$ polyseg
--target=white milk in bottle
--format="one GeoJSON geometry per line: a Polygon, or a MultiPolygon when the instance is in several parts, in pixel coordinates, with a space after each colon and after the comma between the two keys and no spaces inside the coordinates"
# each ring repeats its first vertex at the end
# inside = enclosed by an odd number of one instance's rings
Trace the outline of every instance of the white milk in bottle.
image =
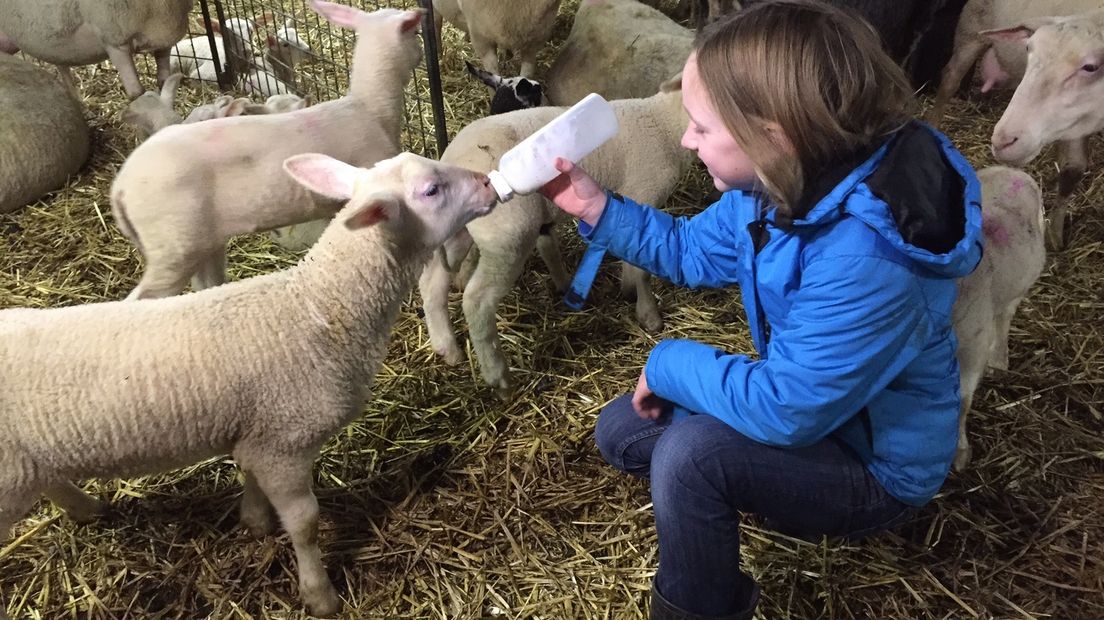
{"type": "Polygon", "coordinates": [[[555,158],[560,157],[576,163],[616,134],[619,127],[617,118],[610,104],[598,94],[591,93],[533,134],[501,156],[498,169],[487,173],[492,185],[498,194],[500,202],[508,201],[516,194],[524,195],[534,192],[559,174],[554,166],[555,158]]]}

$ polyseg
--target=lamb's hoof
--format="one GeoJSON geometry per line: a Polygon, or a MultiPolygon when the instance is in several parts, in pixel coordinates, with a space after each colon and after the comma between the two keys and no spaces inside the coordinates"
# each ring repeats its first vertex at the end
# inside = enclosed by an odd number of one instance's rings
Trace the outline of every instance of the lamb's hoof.
{"type": "Polygon", "coordinates": [[[258,515],[241,515],[240,524],[255,538],[263,538],[272,534],[277,530],[277,521],[274,515],[268,513],[258,515]]]}
{"type": "Polygon", "coordinates": [[[657,311],[654,313],[648,313],[638,314],[638,321],[641,326],[647,333],[654,334],[663,330],[663,320],[657,311]]]}
{"type": "Polygon", "coordinates": [[[969,445],[964,447],[960,446],[956,451],[955,457],[953,461],[953,467],[956,472],[964,472],[968,467],[972,457],[972,449],[969,445]]]}
{"type": "Polygon", "coordinates": [[[305,589],[302,592],[304,603],[309,613],[314,616],[319,617],[331,617],[336,616],[341,609],[342,602],[332,584],[326,581],[325,584],[321,584],[313,591],[305,589]]]}
{"type": "Polygon", "coordinates": [[[78,507],[71,506],[66,510],[66,514],[76,523],[82,525],[86,525],[98,520],[109,512],[111,505],[106,502],[98,500],[91,500],[85,504],[78,507]]]}
{"type": "Polygon", "coordinates": [[[1050,220],[1045,232],[1045,241],[1046,249],[1051,252],[1058,252],[1063,250],[1067,247],[1069,240],[1069,217],[1067,213],[1065,217],[1054,220],[1050,220]]]}
{"type": "Polygon", "coordinates": [[[457,366],[465,361],[465,356],[462,350],[457,347],[451,347],[441,350],[435,350],[435,353],[440,356],[447,365],[452,366],[457,366]]]}

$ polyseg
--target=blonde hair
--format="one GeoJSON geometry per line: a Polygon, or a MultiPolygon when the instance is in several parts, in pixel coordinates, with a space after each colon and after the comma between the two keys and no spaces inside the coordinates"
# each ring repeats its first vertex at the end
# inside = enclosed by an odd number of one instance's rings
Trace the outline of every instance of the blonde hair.
{"type": "Polygon", "coordinates": [[[785,214],[796,219],[805,215],[796,212],[808,180],[828,166],[857,153],[911,120],[917,107],[914,94],[902,70],[882,49],[880,38],[866,22],[831,5],[805,0],[762,2],[704,28],[695,45],[698,72],[709,99],[731,135],[746,152],[772,201],[785,214]],[[778,137],[768,130],[768,123],[776,123],[793,148],[793,155],[780,148],[778,137]]]}

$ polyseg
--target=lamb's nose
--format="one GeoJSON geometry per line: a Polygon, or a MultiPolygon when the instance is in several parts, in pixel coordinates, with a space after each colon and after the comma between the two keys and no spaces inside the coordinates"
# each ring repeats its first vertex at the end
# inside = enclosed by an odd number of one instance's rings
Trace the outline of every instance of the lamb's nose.
{"type": "Polygon", "coordinates": [[[490,179],[486,174],[478,173],[476,175],[477,180],[484,186],[490,186],[490,179]]]}
{"type": "Polygon", "coordinates": [[[992,146],[995,152],[1000,152],[1014,145],[1018,140],[1018,136],[1007,136],[1006,134],[996,133],[992,139],[992,146]]]}

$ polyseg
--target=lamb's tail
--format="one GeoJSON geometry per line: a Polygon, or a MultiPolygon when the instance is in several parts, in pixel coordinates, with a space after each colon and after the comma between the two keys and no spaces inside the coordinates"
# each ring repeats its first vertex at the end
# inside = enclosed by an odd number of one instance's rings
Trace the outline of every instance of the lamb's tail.
{"type": "Polygon", "coordinates": [[[112,206],[112,211],[116,224],[125,236],[133,242],[143,256],[145,255],[143,246],[126,213],[123,191],[119,191],[112,194],[111,200],[112,206]]]}

